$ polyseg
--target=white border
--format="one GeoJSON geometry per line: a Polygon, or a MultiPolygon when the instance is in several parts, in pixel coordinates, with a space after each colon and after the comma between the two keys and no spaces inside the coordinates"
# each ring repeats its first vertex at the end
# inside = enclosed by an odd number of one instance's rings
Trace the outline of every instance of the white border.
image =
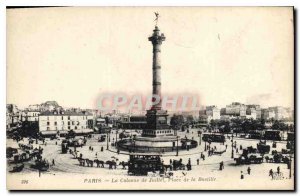
{"type": "MultiPolygon", "coordinates": [[[[6,98],[6,6],[294,6],[297,11],[298,11],[297,26],[299,26],[299,0],[269,0],[265,1],[257,0],[207,0],[200,1],[186,0],[153,0],[149,1],[127,0],[103,0],[99,1],[95,0],[50,0],[46,1],[28,0],[1,0],[0,4],[0,60],[1,64],[0,69],[0,97],[1,101],[0,120],[1,156],[1,166],[0,175],[1,195],[13,194],[6,190],[6,167],[5,148],[4,148],[6,140],[5,132],[6,98]]],[[[261,195],[266,194],[265,192],[260,193],[254,192],[250,194],[261,195]]],[[[153,193],[151,192],[147,194],[156,194],[161,195],[167,193],[153,193]]],[[[297,128],[297,140],[299,141],[299,131],[297,128]]],[[[62,195],[63,193],[54,192],[55,195],[62,195]]],[[[297,179],[297,186],[299,189],[299,179],[297,179]]],[[[297,121],[298,123],[300,118],[297,113],[297,121]]],[[[76,192],[70,192],[66,194],[76,194],[76,192]]],[[[296,54],[299,58],[299,48],[296,54]]],[[[297,91],[299,91],[299,84],[297,84],[297,91]]],[[[299,157],[299,151],[297,148],[297,156],[299,157]]],[[[133,194],[128,192],[120,194],[133,194]]],[[[296,74],[299,75],[299,67],[296,74]]],[[[177,192],[171,192],[172,196],[177,192]]],[[[102,192],[99,194],[110,194],[102,192]]],[[[299,106],[299,96],[297,100],[299,106]]],[[[219,194],[224,194],[224,192],[219,192],[219,194]]],[[[283,193],[279,192],[279,194],[286,194],[288,193],[283,193]]],[[[38,195],[43,194],[39,191],[38,195]]],[[[274,194],[274,192],[270,192],[269,194],[274,194]]],[[[201,195],[206,193],[200,192],[201,195]]],[[[33,194],[28,192],[25,194],[33,194]]],[[[138,195],[142,193],[134,193],[138,195]]],[[[231,192],[226,194],[233,194],[231,192]]],[[[118,194],[117,192],[112,194],[118,194]]],[[[217,193],[213,193],[215,196],[217,193]]],[[[298,166],[299,164],[299,159],[298,160],[298,166]]]]}

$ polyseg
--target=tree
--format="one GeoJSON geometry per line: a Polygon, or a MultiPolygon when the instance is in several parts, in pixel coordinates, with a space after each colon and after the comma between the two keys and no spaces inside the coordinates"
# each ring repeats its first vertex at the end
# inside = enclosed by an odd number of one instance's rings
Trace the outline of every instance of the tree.
{"type": "Polygon", "coordinates": [[[178,130],[183,124],[183,116],[181,115],[176,115],[174,114],[171,118],[170,123],[172,127],[173,128],[178,130]]]}

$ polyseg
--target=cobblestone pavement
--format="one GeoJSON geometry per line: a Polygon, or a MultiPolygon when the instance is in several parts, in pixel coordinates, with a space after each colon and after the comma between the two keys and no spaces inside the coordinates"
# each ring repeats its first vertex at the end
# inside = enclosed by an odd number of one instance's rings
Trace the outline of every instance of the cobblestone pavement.
{"type": "MultiPolygon", "coordinates": [[[[182,158],[184,164],[187,164],[189,158],[191,159],[192,169],[191,171],[177,171],[173,173],[177,176],[182,176],[184,175],[200,177],[214,177],[219,179],[230,180],[236,179],[239,182],[241,175],[241,170],[245,176],[244,181],[250,181],[258,179],[271,182],[274,181],[269,175],[269,170],[277,171],[277,167],[279,166],[281,171],[281,180],[290,181],[289,176],[289,171],[286,164],[264,163],[260,164],[242,165],[236,166],[231,156],[231,140],[226,138],[226,141],[224,145],[219,143],[212,143],[211,147],[216,146],[217,150],[220,150],[227,148],[226,152],[221,155],[208,156],[208,152],[204,150],[205,143],[202,141],[200,145],[196,148],[188,151],[179,151],[179,155],[177,158],[176,152],[172,152],[161,154],[165,164],[169,164],[170,159],[177,159],[182,158]],[[219,169],[219,165],[222,160],[224,163],[224,168],[221,172],[219,169]],[[202,151],[205,156],[205,160],[200,159],[200,154],[202,151]],[[247,175],[247,168],[251,167],[251,174],[247,175]],[[199,159],[199,165],[197,165],[197,159],[199,159]]],[[[46,139],[46,145],[39,142],[39,144],[33,144],[35,148],[40,146],[44,149],[43,156],[51,165],[53,158],[55,161],[55,165],[51,166],[49,171],[41,175],[86,174],[109,175],[118,176],[127,176],[127,171],[122,169],[120,165],[115,170],[109,170],[106,164],[104,168],[89,167],[79,166],[79,162],[70,154],[61,154],[61,140],[54,140],[46,139]]],[[[121,161],[128,161],[129,157],[127,152],[122,151],[117,155],[116,150],[111,144],[108,151],[106,142],[98,142],[99,135],[96,134],[88,140],[85,146],[76,148],[77,152],[83,154],[83,158],[87,158],[92,160],[97,159],[105,161],[114,159],[114,157],[118,159],[118,163],[121,161]],[[89,146],[93,147],[93,151],[89,150],[89,146]],[[100,151],[101,147],[103,147],[104,151],[100,151]]],[[[255,147],[259,140],[253,140],[233,137],[239,149],[240,145],[244,148],[251,146],[255,147]]],[[[30,168],[31,162],[27,162],[23,171],[20,173],[8,174],[10,175],[31,174],[36,172],[38,177],[38,171],[30,168]]],[[[191,139],[192,137],[199,142],[199,138],[197,135],[197,130],[192,129],[189,134],[179,132],[180,136],[182,137],[186,136],[191,139]]],[[[276,150],[281,151],[282,148],[285,148],[286,142],[278,142],[276,150]]],[[[17,143],[9,139],[7,142],[7,146],[18,147],[17,143]]],[[[114,131],[111,135],[111,142],[116,140],[114,131]]],[[[25,139],[19,142],[27,144],[29,140],[25,139]]],[[[237,154],[235,149],[233,155],[238,156],[241,152],[240,150],[237,154]]],[[[272,146],[270,141],[266,142],[272,146]]],[[[275,150],[272,147],[270,151],[275,150]]]]}

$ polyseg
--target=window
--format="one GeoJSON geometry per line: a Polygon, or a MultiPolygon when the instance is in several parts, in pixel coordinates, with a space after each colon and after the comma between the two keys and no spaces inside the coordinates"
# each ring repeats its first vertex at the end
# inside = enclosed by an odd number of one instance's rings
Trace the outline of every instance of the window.
{"type": "Polygon", "coordinates": [[[47,122],[48,127],[50,124],[50,122],[47,122]]]}
{"type": "Polygon", "coordinates": [[[68,122],[68,125],[70,125],[70,122],[68,122]]]}
{"type": "Polygon", "coordinates": [[[69,131],[70,130],[70,126],[68,126],[69,131]]]}
{"type": "Polygon", "coordinates": [[[47,127],[47,131],[51,130],[49,129],[51,128],[47,127]]]}
{"type": "Polygon", "coordinates": [[[57,125],[57,122],[54,122],[54,125],[57,125]]]}
{"type": "Polygon", "coordinates": [[[68,120],[70,120],[70,116],[68,116],[68,120]]]}

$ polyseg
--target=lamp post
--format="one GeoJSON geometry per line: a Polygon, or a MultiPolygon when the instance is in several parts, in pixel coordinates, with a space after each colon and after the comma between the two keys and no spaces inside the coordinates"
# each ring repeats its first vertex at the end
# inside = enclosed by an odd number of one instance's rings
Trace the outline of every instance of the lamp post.
{"type": "Polygon", "coordinates": [[[107,132],[107,139],[106,137],[107,143],[107,150],[109,150],[109,132],[107,132]]]}
{"type": "Polygon", "coordinates": [[[199,144],[201,147],[201,141],[202,139],[201,135],[202,137],[202,132],[200,130],[199,135],[200,133],[199,140],[199,144]]]}
{"type": "Polygon", "coordinates": [[[135,146],[136,148],[135,143],[135,137],[133,137],[134,148],[133,152],[135,153],[135,146]]]}
{"type": "Polygon", "coordinates": [[[117,146],[117,138],[118,130],[116,130],[116,139],[115,146],[117,146]]]}
{"type": "Polygon", "coordinates": [[[176,156],[178,156],[178,144],[179,136],[177,136],[177,145],[176,152],[176,156]]]}
{"type": "Polygon", "coordinates": [[[289,177],[291,180],[292,172],[292,157],[290,153],[290,156],[289,165],[290,163],[289,168],[289,177]]]}
{"type": "Polygon", "coordinates": [[[231,139],[232,145],[232,150],[231,157],[233,160],[234,156],[233,143],[233,132],[232,134],[232,141],[231,139]]]}

